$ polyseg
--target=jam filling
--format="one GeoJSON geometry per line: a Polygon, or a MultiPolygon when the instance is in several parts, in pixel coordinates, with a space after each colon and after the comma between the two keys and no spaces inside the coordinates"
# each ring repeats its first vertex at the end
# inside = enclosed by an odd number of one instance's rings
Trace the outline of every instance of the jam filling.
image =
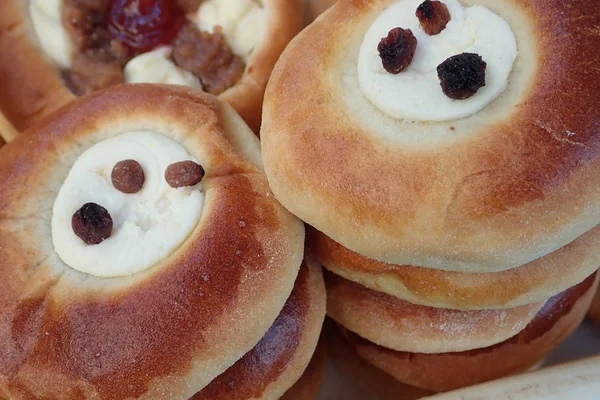
{"type": "Polygon", "coordinates": [[[63,15],[63,22],[78,50],[74,56],[72,68],[62,72],[64,81],[74,94],[81,96],[91,92],[124,82],[124,67],[134,56],[147,52],[164,45],[174,45],[172,60],[178,66],[194,74],[201,82],[208,93],[218,95],[236,83],[241,77],[245,69],[245,62],[234,53],[221,32],[216,28],[214,33],[200,31],[196,25],[186,21],[185,14],[197,12],[203,0],[64,0],[63,15]]]}

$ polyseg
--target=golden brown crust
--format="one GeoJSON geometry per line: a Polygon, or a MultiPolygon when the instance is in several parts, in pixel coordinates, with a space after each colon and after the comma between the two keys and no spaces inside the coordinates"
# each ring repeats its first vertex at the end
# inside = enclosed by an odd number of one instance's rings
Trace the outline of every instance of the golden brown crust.
{"type": "Polygon", "coordinates": [[[270,10],[268,29],[265,35],[268,39],[264,40],[261,45],[256,48],[249,59],[242,79],[229,89],[222,93],[219,97],[231,104],[253,130],[258,133],[261,125],[262,107],[265,90],[272,71],[279,57],[289,42],[303,28],[302,9],[302,0],[263,0],[266,8],[270,10]]]}
{"type": "Polygon", "coordinates": [[[593,300],[588,314],[589,316],[599,329],[600,329],[600,290],[597,290],[593,300]]]}
{"type": "MultiPolygon", "coordinates": [[[[234,113],[225,113],[230,107],[207,95],[187,89],[153,85],[124,85],[98,93],[67,106],[19,137],[3,150],[0,165],[0,275],[4,277],[0,286],[0,390],[12,399],[65,398],[139,399],[174,398],[186,399],[195,394],[247,352],[261,339],[281,310],[292,289],[303,255],[303,226],[274,200],[260,168],[245,158],[229,139],[233,135],[224,131],[224,126],[242,126],[222,123],[223,115],[238,118],[234,113]],[[50,223],[54,199],[74,160],[85,150],[99,141],[131,130],[151,130],[177,141],[204,166],[207,173],[204,179],[205,199],[201,220],[187,240],[167,259],[146,271],[125,278],[101,279],[80,273],[64,265],[53,250],[50,223]]],[[[249,142],[257,139],[246,126],[244,134],[249,142]]]]}
{"type": "Polygon", "coordinates": [[[360,357],[391,375],[403,383],[434,391],[448,391],[528,370],[557,346],[577,328],[585,315],[597,286],[597,272],[580,284],[550,299],[532,321],[521,333],[506,341],[490,347],[463,352],[432,354],[397,352],[374,344],[349,331],[344,330],[348,342],[360,357]]]}
{"type": "Polygon", "coordinates": [[[392,350],[419,353],[434,353],[457,352],[486,347],[505,341],[522,331],[531,321],[545,303],[541,302],[512,309],[463,311],[422,306],[413,304],[386,294],[374,291],[356,283],[344,279],[330,272],[325,272],[325,279],[327,290],[327,314],[338,323],[369,341],[392,350]]]}
{"type": "Polygon", "coordinates": [[[321,338],[311,361],[301,377],[279,400],[314,400],[319,392],[325,377],[326,357],[327,354],[325,342],[323,338],[321,338]]]}
{"type": "Polygon", "coordinates": [[[319,364],[319,355],[315,359],[316,365],[312,367],[315,371],[309,371],[306,377],[300,378],[309,363],[318,341],[325,314],[325,290],[320,265],[306,259],[301,268],[293,290],[280,314],[259,343],[226,371],[220,375],[201,391],[192,397],[192,400],[232,400],[277,399],[299,379],[304,379],[305,383],[299,384],[297,390],[309,390],[318,382],[319,370],[322,374],[322,368],[319,364]]]}
{"type": "Polygon", "coordinates": [[[564,246],[600,222],[600,175],[600,134],[597,114],[589,112],[600,97],[600,70],[589,67],[598,61],[593,49],[600,47],[600,37],[595,33],[600,20],[600,9],[587,0],[569,0],[567,8],[563,0],[467,0],[463,4],[483,4],[507,20],[515,32],[520,51],[508,88],[494,103],[472,117],[446,123],[404,124],[386,116],[368,102],[357,86],[356,57],[365,32],[380,12],[395,0],[342,0],[294,39],[286,49],[273,73],[267,91],[263,113],[262,143],[265,168],[274,194],[290,211],[346,247],[372,258],[400,265],[417,265],[464,272],[494,272],[520,266],[564,246]]]}
{"type": "Polygon", "coordinates": [[[412,303],[435,307],[463,309],[511,308],[544,300],[584,280],[600,266],[600,226],[597,226],[574,241],[562,248],[523,266],[500,272],[475,274],[445,271],[413,266],[388,264],[364,257],[344,247],[313,228],[307,226],[307,247],[320,263],[333,272],[349,280],[360,283],[374,290],[386,293],[412,303]]]}
{"type": "MultiPolygon", "coordinates": [[[[22,131],[39,121],[47,114],[72,101],[76,98],[64,84],[60,76],[60,71],[43,54],[31,26],[27,8],[29,2],[24,0],[7,0],[2,6],[0,17],[0,108],[17,128],[22,131]]],[[[233,106],[256,133],[260,128],[262,101],[266,85],[273,67],[286,45],[303,28],[301,0],[264,0],[264,5],[269,11],[269,23],[265,34],[267,38],[254,51],[248,61],[244,75],[234,86],[218,96],[233,106]]]]}
{"type": "Polygon", "coordinates": [[[47,60],[41,51],[34,35],[29,18],[26,17],[29,1],[21,0],[3,1],[0,17],[0,109],[18,130],[22,131],[38,122],[46,115],[76,98],[63,83],[58,70],[47,60]]]}
{"type": "Polygon", "coordinates": [[[416,400],[435,394],[435,392],[422,389],[402,383],[395,379],[390,375],[370,364],[355,353],[347,343],[345,338],[329,319],[326,323],[324,329],[327,339],[328,349],[330,356],[336,364],[350,380],[363,387],[367,388],[383,400],[416,400]]]}

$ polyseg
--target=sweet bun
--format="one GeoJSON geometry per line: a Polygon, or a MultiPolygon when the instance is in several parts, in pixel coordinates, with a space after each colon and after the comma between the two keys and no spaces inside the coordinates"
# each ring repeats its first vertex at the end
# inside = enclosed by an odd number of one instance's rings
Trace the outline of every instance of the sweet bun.
{"type": "Polygon", "coordinates": [[[600,227],[595,227],[591,230],[564,247],[520,267],[501,272],[476,274],[445,271],[406,265],[397,265],[376,261],[363,256],[344,247],[315,229],[307,227],[307,246],[322,265],[336,274],[374,290],[389,294],[413,303],[427,306],[470,310],[474,309],[511,308],[542,301],[581,282],[600,267],[600,227]]]}
{"type": "MultiPolygon", "coordinates": [[[[46,56],[36,35],[29,9],[29,1],[19,0],[6,0],[0,15],[0,108],[14,125],[21,131],[41,120],[46,115],[77,98],[66,85],[61,76],[62,71],[50,58],[46,56]]],[[[252,129],[257,133],[260,125],[262,102],[266,85],[272,69],[281,53],[290,40],[303,28],[301,0],[261,0],[267,14],[265,37],[252,51],[246,62],[246,67],[240,80],[220,94],[220,98],[233,106],[252,129]]],[[[47,36],[55,33],[47,32],[47,36]]]]}
{"type": "Polygon", "coordinates": [[[220,400],[279,399],[285,393],[289,396],[289,390],[300,393],[307,392],[303,397],[292,397],[296,399],[315,399],[309,395],[320,388],[324,364],[323,349],[315,352],[325,313],[325,291],[320,266],[308,260],[302,266],[293,290],[284,307],[272,326],[254,348],[192,398],[191,400],[220,400]],[[316,356],[310,362],[314,351],[316,356]]]}
{"type": "Polygon", "coordinates": [[[374,259],[399,265],[413,265],[458,272],[498,272],[521,266],[561,248],[600,223],[600,163],[596,114],[589,112],[600,99],[600,70],[588,68],[593,49],[600,48],[600,37],[594,32],[600,20],[600,8],[586,0],[571,0],[567,8],[563,0],[463,0],[464,6],[483,5],[505,20],[517,40],[518,54],[506,89],[493,102],[471,116],[438,122],[410,122],[390,117],[370,102],[359,86],[357,67],[359,51],[366,32],[379,15],[398,0],[341,1],[294,39],[282,55],[272,75],[265,98],[261,136],[266,174],[276,197],[291,212],[347,248],[374,259]]]}
{"type": "Polygon", "coordinates": [[[415,305],[386,294],[376,292],[328,272],[325,276],[327,291],[327,312],[330,317],[341,325],[374,343],[392,350],[419,353],[435,353],[458,352],[491,346],[513,337],[524,329],[541,309],[544,303],[536,303],[511,309],[463,311],[415,305]]]}
{"type": "Polygon", "coordinates": [[[525,329],[515,336],[494,346],[461,352],[430,354],[399,352],[374,344],[352,332],[340,327],[348,342],[359,356],[403,383],[432,391],[449,391],[520,372],[526,371],[534,366],[567,337],[579,326],[588,308],[598,283],[597,273],[580,284],[550,299],[525,329]]]}
{"type": "Polygon", "coordinates": [[[325,345],[324,339],[320,339],[319,343],[309,364],[301,377],[281,398],[281,400],[314,400],[318,394],[324,381],[327,356],[326,343],[325,345]]]}
{"type": "MultiPolygon", "coordinates": [[[[67,398],[155,399],[160,398],[187,399],[197,393],[254,347],[277,318],[292,291],[303,256],[304,226],[274,200],[260,166],[258,140],[229,105],[195,90],[157,85],[123,85],[94,94],[64,107],[2,149],[0,160],[0,275],[4,278],[0,290],[0,394],[12,399],[67,398]],[[189,234],[163,258],[133,274],[118,273],[104,277],[66,263],[57,252],[54,221],[59,197],[84,152],[133,131],[151,131],[199,161],[207,173],[195,191],[204,192],[201,213],[189,234]]],[[[301,375],[300,361],[311,356],[302,334],[297,359],[284,374],[286,383],[301,375]]],[[[120,231],[112,238],[92,248],[108,252],[98,256],[108,261],[120,255],[110,251],[120,231]]],[[[319,323],[310,302],[304,321],[306,328],[319,323]]],[[[146,256],[132,251],[143,242],[131,242],[129,251],[137,257],[146,256]]],[[[84,183],[69,195],[74,196],[86,188],[84,183]]],[[[187,194],[183,187],[168,194],[187,194]]],[[[317,339],[307,332],[306,343],[317,339]]],[[[169,239],[165,228],[163,238],[169,239]]]]}
{"type": "Polygon", "coordinates": [[[593,300],[588,314],[589,316],[599,329],[600,327],[600,290],[598,290],[593,300]]]}

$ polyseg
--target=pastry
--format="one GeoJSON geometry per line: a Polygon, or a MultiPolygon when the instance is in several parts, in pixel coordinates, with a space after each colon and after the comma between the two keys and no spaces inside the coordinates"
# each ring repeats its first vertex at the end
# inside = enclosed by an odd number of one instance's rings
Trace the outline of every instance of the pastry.
{"type": "Polygon", "coordinates": [[[119,83],[165,83],[185,85],[211,93],[230,103],[257,133],[259,129],[262,100],[269,75],[281,52],[294,35],[302,28],[302,0],[145,0],[140,2],[132,0],[8,0],[3,6],[0,25],[0,107],[19,130],[23,130],[54,110],[80,96],[119,83]]]}
{"type": "Polygon", "coordinates": [[[550,299],[523,330],[513,337],[495,345],[461,352],[433,353],[399,352],[377,345],[340,326],[347,343],[359,356],[404,384],[432,391],[447,391],[469,386],[482,382],[525,371],[533,367],[577,328],[585,315],[597,286],[598,280],[595,274],[580,284],[550,299]]]}
{"type": "Polygon", "coordinates": [[[203,390],[224,394],[226,398],[251,398],[248,392],[271,398],[280,397],[300,378],[316,346],[325,310],[324,287],[319,266],[307,258],[302,267],[304,226],[274,200],[261,169],[258,139],[228,104],[190,88],[156,85],[124,85],[101,91],[67,105],[4,147],[0,159],[0,269],[4,284],[0,286],[0,397],[14,399],[67,398],[143,399],[204,397],[203,390]],[[240,379],[240,392],[232,392],[219,379],[240,379]],[[266,350],[273,363],[283,363],[285,367],[269,364],[263,355],[266,350]],[[279,353],[272,349],[286,342],[279,353]],[[260,365],[252,363],[257,358],[266,362],[260,365]]]}
{"type": "Polygon", "coordinates": [[[528,264],[507,271],[476,274],[446,271],[422,267],[389,264],[367,258],[342,246],[314,228],[307,227],[307,246],[322,265],[336,274],[380,292],[386,293],[412,303],[435,307],[458,309],[483,309],[516,307],[542,301],[582,281],[600,267],[600,227],[595,227],[568,245],[528,264]]]}
{"type": "Polygon", "coordinates": [[[319,342],[312,359],[302,376],[284,395],[280,400],[314,400],[318,394],[320,390],[325,377],[326,357],[327,353],[326,346],[322,338],[319,342]]]}
{"type": "Polygon", "coordinates": [[[399,265],[412,265],[457,272],[499,272],[524,265],[562,248],[600,223],[599,169],[597,115],[591,112],[600,97],[600,70],[588,67],[596,64],[600,38],[594,31],[600,23],[600,8],[586,0],[468,0],[443,0],[449,14],[425,23],[417,17],[420,0],[341,0],[294,39],[282,55],[270,79],[265,98],[261,136],[266,174],[276,198],[293,213],[348,249],[373,259],[399,265]],[[454,73],[464,67],[468,74],[454,73]]]}

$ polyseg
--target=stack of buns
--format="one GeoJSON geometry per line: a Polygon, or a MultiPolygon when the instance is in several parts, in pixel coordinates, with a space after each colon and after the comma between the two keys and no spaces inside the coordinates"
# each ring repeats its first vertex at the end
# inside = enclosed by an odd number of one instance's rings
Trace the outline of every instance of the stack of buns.
{"type": "Polygon", "coordinates": [[[324,366],[322,349],[316,350],[325,313],[325,289],[320,265],[304,255],[305,227],[273,198],[262,169],[258,139],[232,107],[212,96],[188,88],[158,85],[122,85],[93,94],[67,105],[2,148],[0,158],[0,398],[15,400],[64,399],[313,399],[321,384],[324,366]]]}
{"type": "MultiPolygon", "coordinates": [[[[490,20],[475,29],[490,25],[503,27],[513,38],[519,53],[512,52],[509,38],[501,38],[501,61],[485,48],[472,47],[486,56],[489,90],[481,89],[481,97],[490,94],[504,60],[514,56],[512,69],[494,97],[461,115],[473,102],[439,98],[440,87],[421,93],[394,91],[395,86],[416,89],[420,83],[408,73],[389,74],[381,48],[399,35],[382,38],[396,21],[419,27],[415,10],[421,1],[399,0],[340,0],[294,39],[283,53],[271,77],[265,99],[261,137],[265,170],[274,195],[287,209],[314,228],[307,229],[307,249],[326,269],[327,313],[335,323],[331,338],[366,364],[405,387],[406,398],[447,391],[534,368],[580,324],[588,309],[598,284],[597,271],[600,266],[600,153],[597,113],[590,112],[600,98],[600,70],[588,68],[580,58],[600,48],[600,37],[593,32],[600,21],[600,9],[585,0],[570,0],[567,8],[562,0],[472,0],[459,3],[445,0],[457,20],[460,12],[484,15],[490,20]],[[408,108],[404,104],[421,95],[423,106],[408,108]],[[401,14],[401,7],[414,7],[411,14],[401,14]],[[398,117],[401,112],[414,117],[398,117]]],[[[413,62],[426,65],[429,52],[417,47],[413,62]]],[[[419,47],[436,42],[418,31],[419,47]]],[[[450,33],[460,21],[447,27],[450,33]]]]}

